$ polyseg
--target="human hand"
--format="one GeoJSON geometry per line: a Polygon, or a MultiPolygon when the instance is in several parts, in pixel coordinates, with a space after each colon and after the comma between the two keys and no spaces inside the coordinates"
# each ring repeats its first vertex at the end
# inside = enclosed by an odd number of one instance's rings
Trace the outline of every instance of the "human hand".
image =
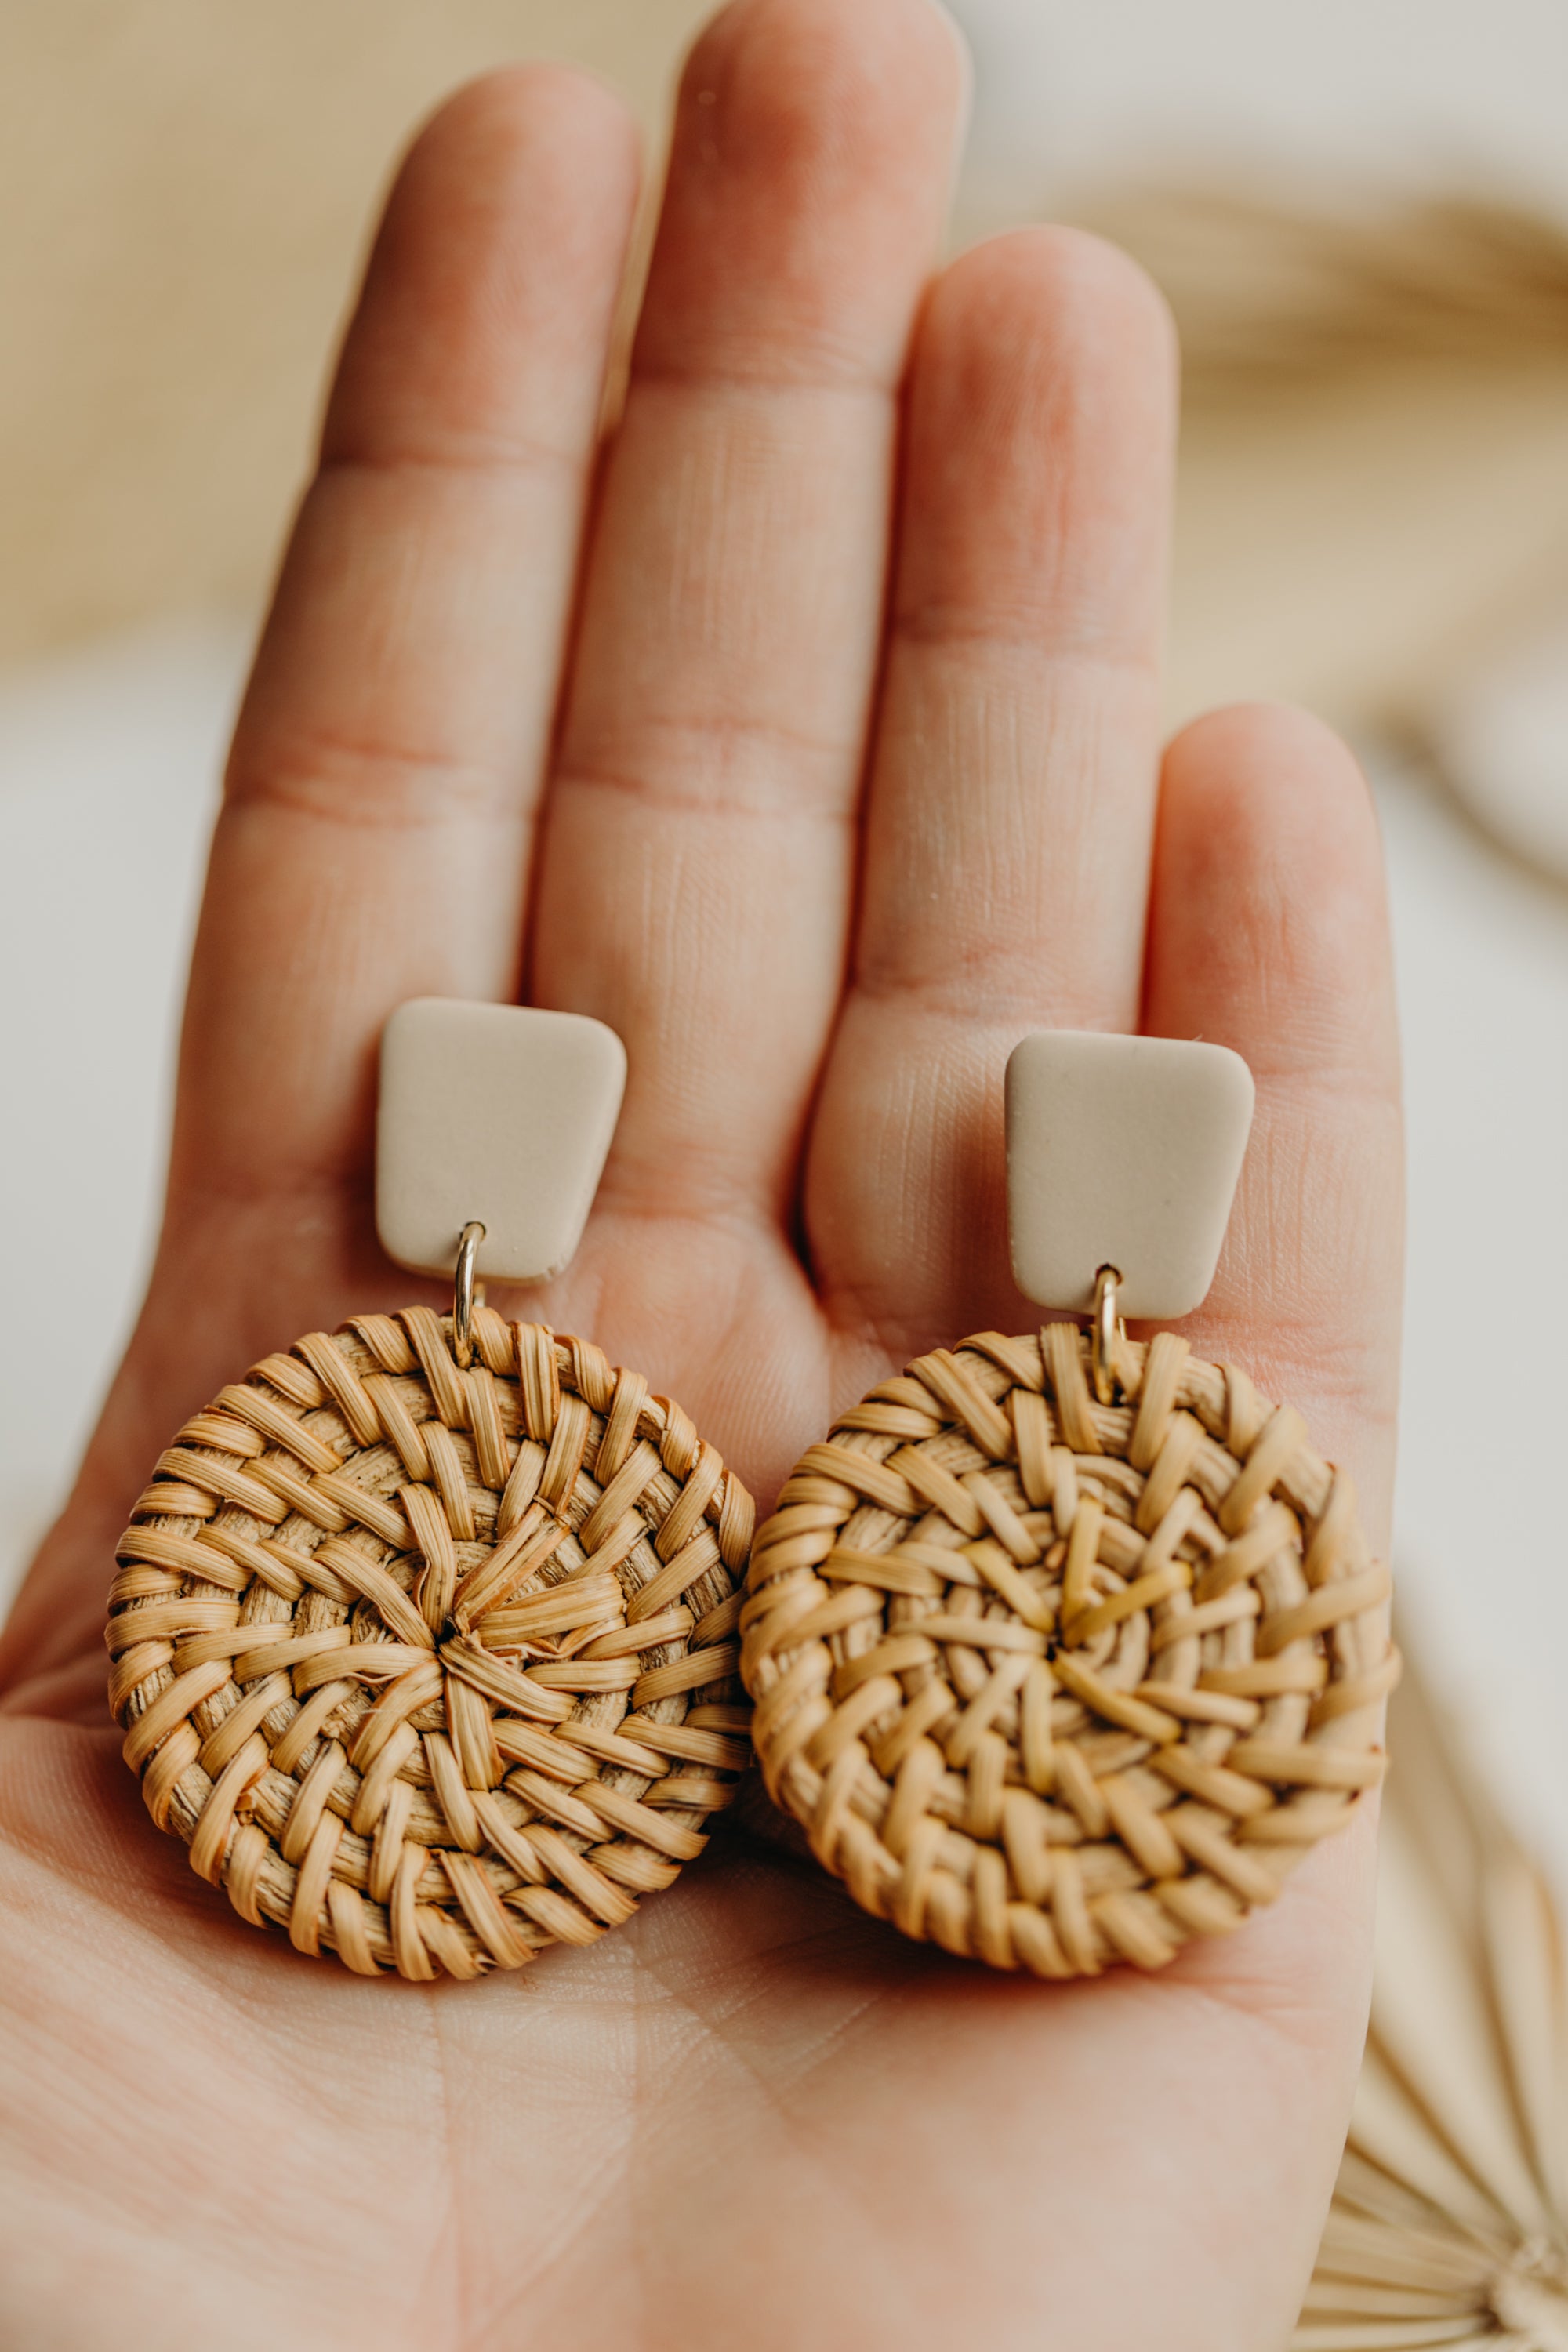
{"type": "Polygon", "coordinates": [[[0,2317],[17,2344],[447,2347],[881,2344],[1262,2352],[1289,2331],[1347,2119],[1366,2000],[1372,1868],[1366,1820],[1306,1861],[1271,1913],[1148,1978],[1046,1987],[904,1943],[817,1871],[729,1842],[601,1944],[466,1987],[364,1983],[238,1924],[145,1822],[104,1709],[100,1630],[110,1555],[131,1499],[180,1419],[268,1349],[417,1290],[376,1252],[370,1205],[374,1047],[384,1016],[408,996],[515,997],[601,1017],[627,1041],[631,1076],[618,1138],[578,1262],[523,1310],[587,1334],[682,1401],[766,1504],[802,1446],[889,1367],[971,1328],[1031,1326],[1007,1275],[999,1113],[1005,1051],[1035,1026],[1136,1028],[1232,1044],[1258,1075],[1258,1115],[1220,1278],[1191,1336],[1302,1406],[1319,1445],[1356,1470],[1374,1541],[1385,1541],[1397,1308],[1399,1114],[1375,821],[1349,756],[1310,719],[1269,709],[1212,716],[1159,753],[1157,676],[1174,406],[1172,339],[1158,299],[1129,262],[1080,235],[1029,230],[969,252],[929,287],[961,105],[962,61],[925,0],[739,0],[693,58],[624,413],[598,470],[600,394],[636,193],[631,131],[613,99],[561,69],[500,73],[458,96],[417,142],[390,202],[237,738],[192,978],[165,1231],[147,1306],[76,1491],[5,1634],[0,1723],[0,2317]]]}

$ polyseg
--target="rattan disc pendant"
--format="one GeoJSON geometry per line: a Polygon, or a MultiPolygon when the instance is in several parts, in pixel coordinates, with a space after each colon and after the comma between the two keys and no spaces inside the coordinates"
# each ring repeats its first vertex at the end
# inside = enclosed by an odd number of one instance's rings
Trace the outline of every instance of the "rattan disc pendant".
{"type": "Polygon", "coordinates": [[[1015,1267],[1025,1292],[1050,1307],[1094,1310],[1090,1331],[1057,1321],[1034,1337],[984,1333],[917,1360],[845,1414],[801,1460],[753,1545],[742,1669],[755,1705],[752,1733],[770,1792],[868,1912],[956,1953],[1052,1979],[1095,1974],[1119,1960],[1158,1969],[1191,1937],[1235,1928],[1381,1777],[1380,1707],[1398,1672],[1386,1633],[1387,1570],[1368,1554],[1349,1479],[1313,1452],[1298,1413],[1261,1398],[1243,1370],[1199,1361],[1175,1333],[1129,1343],[1118,1310],[1163,1318],[1191,1311],[1211,1283],[1251,1119],[1251,1077],[1237,1055],[1203,1045],[1060,1034],[1026,1040],[1008,1067],[1008,1160],[1015,1267]]]}
{"type": "Polygon", "coordinates": [[[417,1980],[521,1966],[551,1942],[589,1943],[675,1877],[751,1758],[733,1641],[752,1522],[751,1497],[681,1410],[586,1342],[502,1318],[476,1300],[476,1272],[524,1279],[556,1270],[575,1249],[616,1122],[625,1067],[619,1042],[598,1024],[523,1010],[428,1002],[402,1008],[384,1042],[377,1223],[390,1254],[425,1272],[457,1267],[455,1310],[363,1316],[260,1362],[175,1434],[121,1538],[110,1607],[110,1703],[153,1821],[188,1843],[191,1864],[252,1924],[281,1926],[297,1949],[417,1980]]]}

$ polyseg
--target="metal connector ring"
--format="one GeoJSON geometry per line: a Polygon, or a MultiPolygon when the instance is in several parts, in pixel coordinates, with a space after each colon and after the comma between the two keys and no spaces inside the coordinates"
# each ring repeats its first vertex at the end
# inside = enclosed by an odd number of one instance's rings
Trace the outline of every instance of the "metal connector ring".
{"type": "Polygon", "coordinates": [[[1120,1270],[1108,1265],[1100,1267],[1096,1275],[1094,1305],[1090,1333],[1091,1370],[1095,1396],[1103,1406],[1112,1404],[1116,1399],[1118,1381],[1116,1367],[1120,1341],[1125,1337],[1125,1328],[1117,1310],[1117,1297],[1121,1277],[1120,1270]]]}
{"type": "Polygon", "coordinates": [[[486,1235],[484,1223],[470,1220],[463,1228],[457,1257],[453,1317],[453,1349],[458,1366],[467,1370],[473,1361],[472,1318],[476,1298],[476,1265],[478,1246],[486,1235]]]}

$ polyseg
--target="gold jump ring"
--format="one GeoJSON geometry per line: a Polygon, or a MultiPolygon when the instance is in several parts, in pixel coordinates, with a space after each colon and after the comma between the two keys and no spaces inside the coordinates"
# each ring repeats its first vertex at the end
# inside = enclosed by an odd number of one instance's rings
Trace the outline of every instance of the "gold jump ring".
{"type": "Polygon", "coordinates": [[[478,1248],[487,1231],[483,1223],[471,1220],[463,1228],[457,1258],[453,1318],[454,1353],[459,1367],[467,1369],[473,1360],[472,1318],[476,1295],[475,1273],[478,1248]]]}
{"type": "Polygon", "coordinates": [[[1119,1340],[1124,1336],[1124,1327],[1117,1313],[1117,1297],[1121,1276],[1118,1269],[1106,1264],[1097,1270],[1091,1335],[1091,1369],[1095,1394],[1101,1405],[1114,1403],[1117,1389],[1116,1359],[1119,1340]]]}

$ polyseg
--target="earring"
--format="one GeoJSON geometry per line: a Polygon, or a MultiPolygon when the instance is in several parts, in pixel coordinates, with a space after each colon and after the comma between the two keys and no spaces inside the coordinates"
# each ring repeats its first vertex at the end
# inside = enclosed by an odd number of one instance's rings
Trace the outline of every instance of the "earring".
{"type": "Polygon", "coordinates": [[[577,1246],[615,1128],[626,1075],[621,1041],[596,1021],[532,1010],[422,999],[395,1013],[384,1038],[377,1139],[377,1226],[388,1255],[422,1275],[456,1275],[453,1313],[365,1314],[263,1360],[178,1431],[119,1543],[109,1622],[110,1702],[153,1821],[188,1843],[191,1863],[254,1926],[280,1925],[301,1953],[332,1950],[353,1971],[425,1980],[521,1966],[551,1943],[587,1944],[676,1877],[751,1759],[734,1637],[753,1517],[751,1496],[680,1409],[587,1343],[487,1309],[478,1276],[526,1282],[560,1271],[577,1246]]]}
{"type": "Polygon", "coordinates": [[[1349,1478],[1313,1452],[1298,1412],[1263,1399],[1242,1370],[1200,1361],[1175,1332],[1128,1341],[1121,1317],[1174,1318],[1199,1306],[1212,1281],[1252,1118],[1253,1080],[1239,1056],[1211,1045],[1062,1033],[1028,1037],[1010,1057],[1006,1087],[1009,1213],[1016,1279],[1038,1304],[1089,1316],[1088,1330],[1053,1320],[1035,1338],[984,1333],[921,1358],[844,1414],[799,1463],[753,1546],[741,1657],[767,1789],[867,1912],[955,1953],[1055,1979],[1096,1974],[1119,1959],[1158,1969],[1189,1939],[1237,1927],[1382,1777],[1378,1711],[1399,1670],[1385,1628],[1389,1572],[1368,1553],[1349,1478]]]}

